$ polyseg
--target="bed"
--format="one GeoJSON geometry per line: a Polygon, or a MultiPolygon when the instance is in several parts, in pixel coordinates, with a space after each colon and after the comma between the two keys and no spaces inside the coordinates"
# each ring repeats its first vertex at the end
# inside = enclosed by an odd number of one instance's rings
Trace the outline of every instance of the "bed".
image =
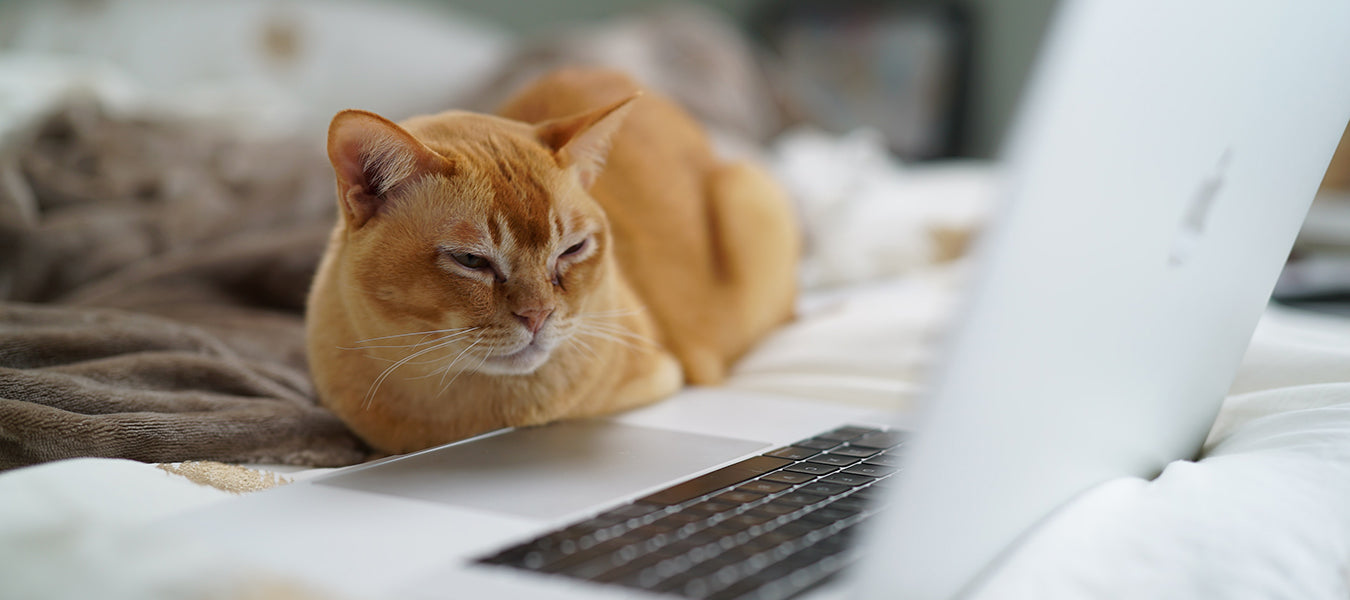
{"type": "MultiPolygon", "coordinates": [[[[192,140],[216,161],[211,177],[175,170],[198,190],[248,183],[260,201],[288,194],[300,200],[262,220],[229,221],[229,199],[198,193],[173,221],[133,220],[127,229],[78,229],[108,220],[105,212],[45,234],[65,241],[38,283],[6,271],[6,319],[0,327],[0,354],[11,377],[23,327],[59,308],[62,318],[97,322],[104,310],[142,312],[155,340],[181,340],[182,332],[157,329],[162,321],[186,322],[223,340],[228,352],[192,337],[193,350],[239,367],[223,375],[285,399],[292,429],[275,428],[249,441],[265,450],[235,457],[246,465],[157,459],[68,458],[0,472],[0,598],[349,597],[348,592],[282,572],[269,572],[162,532],[147,536],[143,527],[167,517],[321,473],[359,459],[350,440],[320,413],[304,407],[303,363],[275,348],[241,352],[230,332],[293,331],[293,322],[239,301],[237,289],[218,282],[265,282],[303,272],[305,263],[239,276],[239,261],[267,261],[313,239],[312,223],[328,218],[330,180],[291,177],[291,172],[313,172],[290,137],[280,142],[276,131],[319,127],[332,102],[389,102],[386,96],[338,95],[300,61],[285,80],[243,67],[233,84],[169,95],[131,59],[115,68],[57,56],[37,41],[18,41],[31,52],[0,54],[0,171],[6,179],[5,228],[43,222],[43,205],[14,192],[15,156],[62,119],[77,133],[92,123],[113,123],[113,133],[79,139],[133,140],[111,146],[113,156],[156,157],[156,144],[192,140]],[[118,254],[71,263],[69,256],[101,249],[89,240],[124,239],[127,231],[157,232],[158,246],[118,245],[118,254]],[[199,138],[172,128],[224,122],[231,136],[199,138]],[[227,318],[182,310],[195,302],[239,308],[227,318]],[[170,288],[182,296],[161,297],[166,282],[200,281],[206,273],[213,285],[170,288]],[[286,233],[238,242],[241,230],[286,233]],[[153,123],[151,133],[115,125],[153,123]],[[292,370],[259,367],[260,356],[292,370]]],[[[976,594],[980,598],[1187,597],[1342,598],[1350,596],[1350,361],[1350,321],[1272,306],[1264,315],[1200,460],[1172,462],[1157,479],[1117,478],[1083,493],[1038,528],[976,594]]],[[[753,131],[723,131],[726,152],[754,153],[775,171],[798,203],[808,241],[797,320],[765,340],[737,365],[726,387],[871,408],[911,411],[967,276],[964,242],[983,224],[999,179],[996,165],[977,162],[901,165],[887,157],[875,135],[862,131],[838,136],[797,128],[761,141],[753,131]]],[[[485,26],[370,12],[361,4],[315,16],[315,4],[295,3],[283,19],[273,44],[285,51],[285,22],[309,32],[324,19],[395,19],[429,41],[461,50],[459,65],[415,64],[429,73],[454,66],[464,78],[408,90],[400,102],[372,108],[414,111],[454,96],[508,67],[515,39],[485,26]]],[[[293,305],[299,289],[264,287],[272,307],[293,305]]],[[[263,4],[243,3],[233,17],[241,24],[264,12],[263,4]]],[[[179,68],[192,72],[192,56],[178,56],[179,68]]],[[[107,172],[131,172],[132,166],[114,162],[107,172]]],[[[80,197],[81,189],[60,188],[66,199],[80,197]]],[[[162,3],[129,3],[155,11],[162,3]]],[[[138,180],[112,182],[136,190],[138,180]]]]}

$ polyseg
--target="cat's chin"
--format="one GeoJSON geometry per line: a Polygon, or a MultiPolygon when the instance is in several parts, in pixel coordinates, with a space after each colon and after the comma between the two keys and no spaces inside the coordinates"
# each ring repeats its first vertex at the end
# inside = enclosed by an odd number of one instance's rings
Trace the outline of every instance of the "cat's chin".
{"type": "Polygon", "coordinates": [[[509,354],[488,357],[477,370],[482,373],[494,375],[526,375],[534,372],[548,360],[552,349],[540,344],[531,344],[516,352],[509,354]]]}

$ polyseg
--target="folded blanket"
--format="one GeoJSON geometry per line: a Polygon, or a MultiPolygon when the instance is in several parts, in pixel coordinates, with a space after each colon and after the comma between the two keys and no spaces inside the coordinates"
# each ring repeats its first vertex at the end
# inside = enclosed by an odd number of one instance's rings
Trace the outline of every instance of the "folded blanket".
{"type": "Polygon", "coordinates": [[[115,457],[157,462],[203,460],[339,466],[361,461],[368,452],[335,416],[317,405],[304,362],[303,300],[332,221],[331,175],[317,146],[301,140],[250,140],[219,124],[107,115],[96,102],[70,101],[0,144],[0,172],[7,173],[0,214],[0,339],[0,469],[77,456],[115,457]]]}

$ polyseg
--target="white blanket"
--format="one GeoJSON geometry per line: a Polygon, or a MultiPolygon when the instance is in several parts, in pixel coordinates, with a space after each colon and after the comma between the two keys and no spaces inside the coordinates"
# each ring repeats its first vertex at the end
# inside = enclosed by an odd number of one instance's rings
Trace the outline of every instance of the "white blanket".
{"type": "Polygon", "coordinates": [[[1350,324],[1338,318],[1308,316],[1271,308],[1258,328],[1236,383],[1209,438],[1201,461],[1175,461],[1154,481],[1125,477],[1100,485],[1061,510],[1030,538],[987,585],[980,598],[1350,598],[1350,411],[1350,324]]]}

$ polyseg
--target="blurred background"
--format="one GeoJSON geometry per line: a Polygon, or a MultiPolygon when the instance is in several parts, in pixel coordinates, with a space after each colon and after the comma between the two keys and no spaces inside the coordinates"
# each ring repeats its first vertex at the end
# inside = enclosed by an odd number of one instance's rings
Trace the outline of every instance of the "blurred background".
{"type": "MultiPolygon", "coordinates": [[[[818,107],[836,128],[926,116],[935,119],[950,119],[938,136],[936,155],[991,157],[1010,118],[1056,0],[949,0],[927,1],[897,0],[698,0],[698,4],[715,9],[764,45],[758,49],[770,60],[784,61],[803,78],[857,95],[874,94],[871,106],[828,118],[829,106],[818,107]]],[[[505,3],[488,0],[459,0],[451,5],[494,18],[520,32],[545,33],[557,23],[607,17],[660,3],[641,0],[590,0],[562,3],[539,0],[505,3]]],[[[896,136],[897,145],[903,145],[903,134],[896,136]]]]}
{"type": "Polygon", "coordinates": [[[757,105],[744,126],[763,136],[775,126],[806,121],[840,132],[868,124],[883,132],[889,146],[903,158],[993,155],[1055,3],[1049,0],[692,0],[684,4],[647,0],[514,0],[396,0],[384,2],[293,0],[190,1],[152,0],[7,0],[0,4],[0,48],[96,58],[117,66],[140,82],[167,93],[230,86],[235,94],[293,93],[328,110],[345,101],[355,105],[386,104],[390,112],[442,107],[503,61],[544,64],[548,59],[616,64],[665,80],[678,77],[734,80],[750,95],[771,91],[772,105],[757,105]],[[385,97],[444,91],[419,107],[410,97],[399,103],[385,97]]]}
{"type": "MultiPolygon", "coordinates": [[[[807,257],[807,283],[896,273],[959,253],[961,240],[975,227],[996,168],[979,162],[994,159],[1056,3],[1048,0],[692,0],[681,3],[647,0],[4,0],[0,2],[0,141],[0,217],[34,220],[37,210],[13,182],[20,167],[4,165],[34,134],[30,125],[75,94],[96,98],[100,114],[203,119],[227,123],[238,132],[319,142],[331,114],[344,108],[365,108],[395,119],[454,107],[490,111],[520,85],[549,68],[576,63],[617,67],[678,100],[704,122],[724,151],[765,157],[793,191],[816,249],[838,249],[840,257],[878,211],[900,212],[913,231],[871,230],[869,248],[885,254],[858,274],[810,273],[813,255],[807,257]],[[933,172],[905,166],[983,164],[985,170],[928,187],[933,172]],[[843,209],[853,221],[832,231],[827,222],[843,209]],[[894,240],[910,233],[924,238],[919,245],[894,240]],[[829,173],[803,174],[824,165],[829,173]]],[[[1290,301],[1337,306],[1350,298],[1350,154],[1343,143],[1279,292],[1290,301]]]]}

